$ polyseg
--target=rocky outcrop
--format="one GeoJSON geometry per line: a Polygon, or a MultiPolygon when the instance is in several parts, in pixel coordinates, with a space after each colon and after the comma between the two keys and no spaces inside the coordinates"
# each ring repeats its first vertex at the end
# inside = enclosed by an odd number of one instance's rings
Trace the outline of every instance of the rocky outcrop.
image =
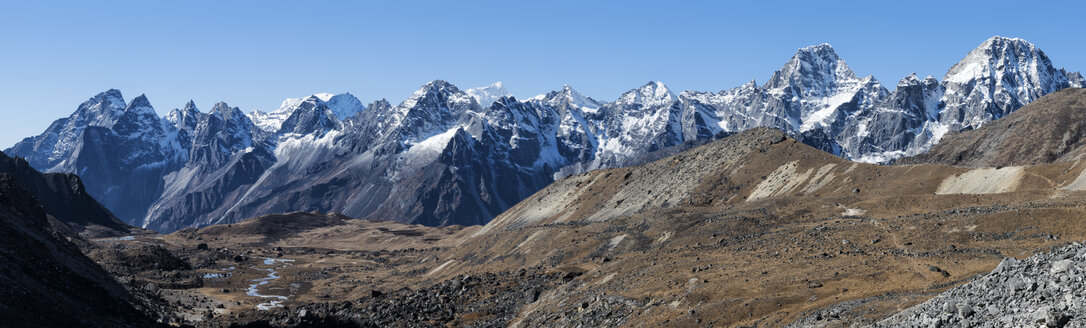
{"type": "Polygon", "coordinates": [[[58,173],[44,174],[37,171],[25,160],[18,157],[12,158],[0,152],[0,174],[7,174],[42,206],[46,214],[50,215],[66,225],[74,232],[89,238],[129,235],[135,233],[137,229],[122,222],[107,209],[89,195],[80,178],[73,174],[58,173]]]}
{"type": "Polygon", "coordinates": [[[927,301],[892,316],[877,323],[875,327],[989,326],[994,327],[1086,327],[1086,298],[1081,292],[1086,286],[1082,277],[1086,270],[1086,247],[1077,243],[1035,255],[1024,260],[1009,258],[1000,263],[991,273],[977,278],[964,285],[949,290],[927,301]]]}

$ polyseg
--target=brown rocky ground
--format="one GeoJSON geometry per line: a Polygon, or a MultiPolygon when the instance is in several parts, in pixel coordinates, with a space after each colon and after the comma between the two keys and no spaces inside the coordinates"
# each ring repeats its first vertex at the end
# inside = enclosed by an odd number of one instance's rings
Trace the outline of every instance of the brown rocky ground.
{"type": "MultiPolygon", "coordinates": [[[[174,321],[222,327],[229,324],[399,326],[778,326],[789,325],[845,326],[878,320],[992,269],[1003,257],[1024,257],[1048,247],[1086,238],[1086,225],[1082,224],[1086,163],[1073,161],[1033,166],[979,169],[934,165],[879,166],[849,162],[803,145],[775,130],[755,129],[638,167],[596,171],[563,179],[532,196],[481,228],[435,228],[353,220],[335,215],[297,213],[160,236],[101,241],[98,247],[136,248],[159,244],[186,261],[200,278],[199,285],[157,289],[156,293],[185,294],[161,298],[194,321],[174,321]],[[257,288],[260,293],[286,296],[285,307],[265,311],[253,308],[269,299],[245,295],[252,280],[266,277],[273,265],[279,278],[257,288]],[[294,262],[267,264],[265,258],[289,259],[294,262]]],[[[110,271],[138,279],[162,278],[165,271],[128,272],[115,268],[110,271]]]]}

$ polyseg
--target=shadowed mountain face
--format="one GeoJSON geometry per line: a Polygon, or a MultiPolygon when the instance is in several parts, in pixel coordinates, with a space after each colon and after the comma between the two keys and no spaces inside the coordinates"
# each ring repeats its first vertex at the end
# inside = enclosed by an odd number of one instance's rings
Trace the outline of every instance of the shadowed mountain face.
{"type": "MultiPolygon", "coordinates": [[[[150,322],[130,304],[132,299],[118,283],[95,263],[82,254],[76,246],[50,227],[46,213],[35,199],[44,194],[26,192],[11,174],[1,173],[0,178],[0,317],[4,318],[3,325],[15,327],[53,327],[74,326],[101,327],[136,327],[151,326],[150,322]]],[[[61,199],[67,196],[62,193],[53,199],[61,199]]]]}
{"type": "Polygon", "coordinates": [[[88,194],[80,178],[76,175],[59,173],[43,174],[31,167],[28,162],[21,158],[12,158],[0,152],[0,174],[7,174],[16,182],[44,208],[45,213],[62,222],[75,232],[87,238],[128,235],[134,232],[134,228],[120,221],[108,210],[88,194]]]}
{"type": "Polygon", "coordinates": [[[915,164],[924,163],[954,165],[974,167],[989,167],[1039,164],[1082,159],[1086,151],[1086,89],[1072,88],[1051,93],[1001,119],[986,124],[978,129],[950,134],[927,153],[899,160],[898,164],[915,164]]]}
{"type": "Polygon", "coordinates": [[[1042,51],[1024,40],[996,36],[982,43],[949,70],[942,80],[908,75],[891,92],[872,76],[858,77],[829,44],[803,47],[762,85],[753,82],[717,93],[689,91],[676,94],[661,82],[648,82],[605,103],[585,96],[566,86],[560,90],[521,100],[508,96],[500,84],[465,91],[441,79],[426,84],[397,106],[382,99],[366,106],[349,94],[287,99],[277,111],[248,113],[219,102],[208,114],[199,111],[192,102],[159,118],[143,95],[126,104],[119,91],[109,90],[86,101],[69,117],[55,121],[42,135],[28,138],[8,150],[42,171],[76,173],[84,179],[89,192],[127,223],[166,232],[240,220],[265,214],[295,211],[339,212],[358,218],[435,225],[482,224],[559,178],[596,169],[623,167],[755,127],[772,127],[822,151],[863,162],[883,162],[926,151],[948,132],[977,128],[1053,91],[1085,84],[1081,75],[1057,69],[1042,51]]]}

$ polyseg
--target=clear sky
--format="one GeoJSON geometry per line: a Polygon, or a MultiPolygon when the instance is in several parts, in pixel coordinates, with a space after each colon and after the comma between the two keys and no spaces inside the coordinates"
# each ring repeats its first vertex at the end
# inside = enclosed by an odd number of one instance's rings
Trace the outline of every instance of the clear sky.
{"type": "Polygon", "coordinates": [[[4,149],[26,136],[40,134],[53,120],[71,114],[82,101],[109,88],[121,89],[127,101],[144,92],[160,114],[193,99],[203,112],[220,100],[247,111],[275,109],[284,98],[305,96],[317,92],[351,92],[367,104],[382,97],[397,104],[429,80],[443,79],[465,89],[501,80],[514,95],[525,98],[569,85],[589,96],[606,101],[651,80],[664,81],[672,90],[720,91],[754,79],[762,84],[802,46],[829,42],[859,75],[873,75],[890,88],[910,72],[941,78],[948,68],[991,35],[1022,37],[1044,50],[1056,65],[1075,71],[1086,70],[1085,2],[1039,3],[1023,1],[840,1],[704,1],[547,1],[304,1],[282,2],[260,1],[74,1],[70,2],[2,1],[0,9],[0,145],[4,149]]]}

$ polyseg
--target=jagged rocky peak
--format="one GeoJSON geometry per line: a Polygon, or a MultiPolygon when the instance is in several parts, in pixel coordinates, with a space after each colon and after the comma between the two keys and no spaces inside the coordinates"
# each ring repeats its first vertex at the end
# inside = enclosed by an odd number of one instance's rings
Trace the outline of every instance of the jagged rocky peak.
{"type": "Polygon", "coordinates": [[[221,115],[225,112],[229,112],[233,109],[225,102],[221,101],[215,104],[212,109],[211,113],[217,113],[221,115]]]}
{"type": "Polygon", "coordinates": [[[115,89],[111,89],[99,93],[80,104],[70,116],[55,121],[40,135],[24,139],[5,152],[26,158],[34,168],[45,171],[54,169],[59,164],[68,159],[79,144],[84,130],[88,127],[93,126],[110,128],[125,113],[126,103],[120,91],[115,89]]]}
{"type": "Polygon", "coordinates": [[[805,95],[818,96],[827,91],[834,88],[839,81],[857,79],[855,74],[828,43],[800,48],[787,63],[778,71],[774,73],[766,87],[770,89],[783,88],[791,86],[798,87],[803,90],[805,95]]]}
{"type": "Polygon", "coordinates": [[[759,87],[755,79],[752,79],[752,80],[734,89],[737,90],[750,90],[752,91],[758,89],[759,87]]]}
{"type": "Polygon", "coordinates": [[[381,99],[375,101],[366,107],[372,111],[380,112],[384,112],[393,107],[387,99],[381,99]]]}
{"type": "Polygon", "coordinates": [[[116,108],[122,108],[126,107],[126,103],[120,90],[116,89],[110,89],[96,95],[88,100],[85,104],[96,103],[94,104],[102,103],[107,104],[111,107],[116,108]]]}
{"type": "Polygon", "coordinates": [[[82,125],[95,126],[109,126],[121,115],[128,106],[125,101],[120,91],[116,89],[109,89],[109,90],[99,93],[82,103],[72,115],[73,123],[82,125]]]}
{"type": "Polygon", "coordinates": [[[443,80],[435,80],[424,85],[396,108],[390,125],[415,136],[431,135],[437,132],[448,130],[448,125],[456,123],[456,116],[468,112],[480,112],[481,109],[475,99],[453,85],[443,80]]]}
{"type": "Polygon", "coordinates": [[[1067,73],[1054,67],[1046,54],[1034,45],[1022,39],[996,36],[985,41],[979,46],[969,52],[964,58],[949,69],[943,79],[943,84],[946,90],[946,111],[940,115],[940,124],[952,131],[967,128],[976,128],[989,121],[1000,118],[1048,93],[1071,86],[1067,73]]]}
{"type": "Polygon", "coordinates": [[[152,106],[145,94],[140,94],[142,95],[135,97],[125,110],[126,112],[131,111],[138,111],[142,113],[147,113],[149,110],[152,114],[154,111],[152,106]]]}
{"type": "Polygon", "coordinates": [[[559,91],[554,91],[534,97],[528,100],[535,101],[540,101],[560,111],[564,111],[570,108],[578,109],[583,112],[594,113],[604,104],[601,102],[586,96],[577,91],[567,84],[559,91]]]}
{"type": "Polygon", "coordinates": [[[279,130],[280,134],[288,134],[305,135],[315,133],[322,135],[327,132],[336,129],[340,126],[340,122],[320,97],[315,95],[307,98],[300,103],[289,115],[283,122],[279,130]]]}
{"type": "Polygon", "coordinates": [[[489,106],[499,99],[511,95],[504,86],[503,82],[499,81],[486,86],[468,89],[464,91],[475,99],[481,107],[485,108],[489,106]]]}
{"type": "Polygon", "coordinates": [[[904,77],[898,82],[897,87],[916,85],[922,84],[925,85],[937,84],[939,83],[937,79],[930,75],[926,76],[924,79],[920,79],[918,75],[914,72],[904,77]]]}
{"type": "Polygon", "coordinates": [[[194,101],[190,100],[182,109],[172,109],[166,116],[166,120],[172,124],[176,128],[180,130],[191,131],[195,128],[199,121],[202,114],[196,106],[194,101]]]}
{"type": "Polygon", "coordinates": [[[662,82],[651,81],[640,87],[629,91],[620,96],[614,103],[621,106],[637,104],[647,107],[653,107],[663,105],[669,105],[678,99],[662,82]]]}
{"type": "MultiPolygon", "coordinates": [[[[302,104],[308,100],[315,99],[315,102],[325,103],[332,100],[337,97],[329,93],[317,93],[310,96],[302,98],[286,98],[281,104],[279,108],[269,112],[254,110],[247,115],[252,122],[259,128],[264,131],[270,133],[275,133],[281,130],[283,124],[302,104]]],[[[347,108],[351,101],[346,97],[336,100],[336,103],[342,103],[347,108]]],[[[344,109],[343,112],[349,112],[351,109],[344,109]]],[[[353,99],[353,96],[348,97],[353,99]]]]}
{"type": "Polygon", "coordinates": [[[117,120],[112,128],[118,135],[125,136],[134,137],[138,136],[146,141],[151,142],[160,137],[165,133],[164,120],[158,116],[147,97],[143,94],[133,99],[124,110],[124,112],[117,120]]]}
{"type": "MultiPolygon", "coordinates": [[[[952,83],[968,83],[977,77],[990,78],[997,78],[1002,75],[1011,75],[1018,78],[1031,78],[1036,83],[1033,87],[1047,88],[1064,81],[1068,78],[1054,67],[1045,53],[1032,44],[1023,39],[995,36],[990,38],[968,53],[966,57],[952,67],[947,73],[943,80],[952,83]]],[[[1055,90],[1035,90],[1039,92],[1050,92],[1055,90]]]]}
{"type": "Polygon", "coordinates": [[[901,110],[911,113],[915,113],[922,118],[932,120],[936,119],[938,112],[938,105],[943,93],[938,80],[930,75],[921,80],[914,72],[899,81],[894,91],[889,98],[880,105],[880,107],[893,110],[901,110]]]}
{"type": "Polygon", "coordinates": [[[237,107],[230,107],[226,102],[218,102],[197,128],[195,141],[196,145],[216,145],[210,149],[198,149],[193,151],[199,156],[209,156],[203,152],[213,153],[217,156],[215,163],[226,154],[217,154],[223,150],[233,152],[245,149],[253,145],[253,132],[256,128],[250,119],[237,107]]]}
{"type": "Polygon", "coordinates": [[[240,123],[246,125],[252,125],[252,123],[246,115],[237,107],[231,107],[225,102],[221,102],[216,103],[211,112],[212,115],[220,115],[225,121],[240,123]]]}
{"type": "Polygon", "coordinates": [[[1067,76],[1069,83],[1070,87],[1078,88],[1082,88],[1086,87],[1086,79],[1082,76],[1080,72],[1068,72],[1062,68],[1061,71],[1067,76]]]}
{"type": "Polygon", "coordinates": [[[470,95],[444,80],[434,80],[424,85],[401,104],[401,107],[412,108],[421,105],[425,106],[434,105],[440,105],[450,110],[465,109],[460,107],[471,107],[470,104],[479,105],[470,95]]]}

